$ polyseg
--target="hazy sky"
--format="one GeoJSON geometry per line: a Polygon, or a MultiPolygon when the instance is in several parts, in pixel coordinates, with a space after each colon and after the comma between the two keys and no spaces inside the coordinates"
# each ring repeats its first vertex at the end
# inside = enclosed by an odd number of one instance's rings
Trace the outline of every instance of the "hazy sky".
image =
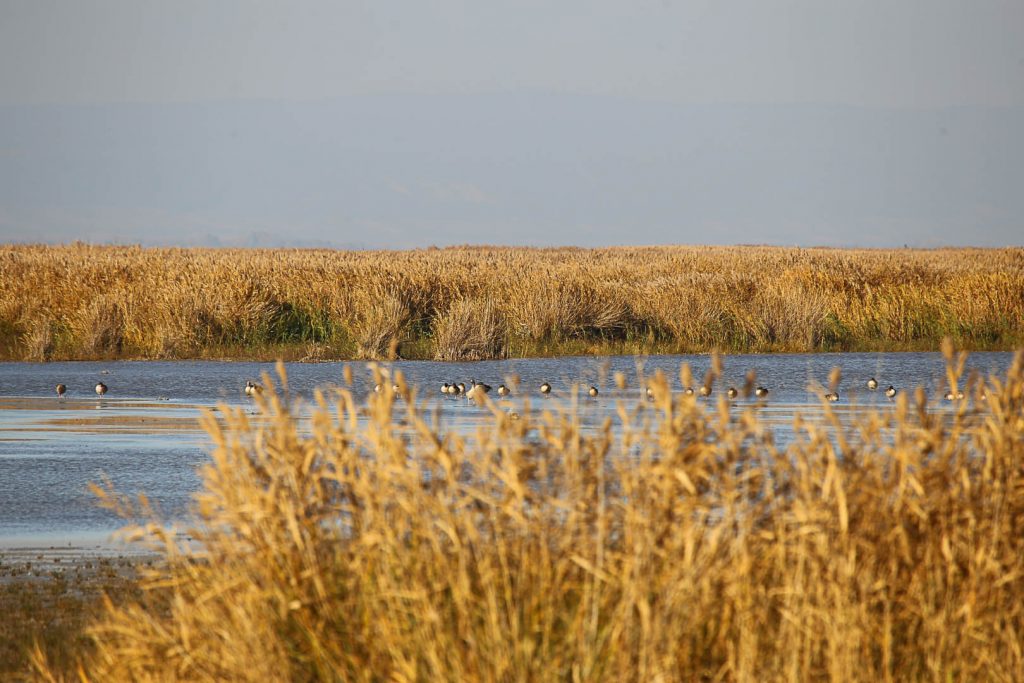
{"type": "Polygon", "coordinates": [[[399,247],[470,243],[538,244],[741,243],[862,245],[1023,244],[1024,225],[1024,2],[921,0],[634,2],[304,2],[0,0],[0,241],[109,241],[151,244],[229,244],[399,247]]]}

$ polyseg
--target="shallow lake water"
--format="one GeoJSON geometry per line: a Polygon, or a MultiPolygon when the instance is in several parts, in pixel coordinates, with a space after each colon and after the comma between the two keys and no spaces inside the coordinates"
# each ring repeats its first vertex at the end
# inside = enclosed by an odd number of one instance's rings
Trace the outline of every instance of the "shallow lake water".
{"type": "MultiPolygon", "coordinates": [[[[245,405],[244,383],[275,371],[273,363],[124,361],[116,362],[0,363],[0,547],[103,543],[121,523],[113,514],[97,507],[87,484],[108,480],[122,493],[146,492],[168,520],[182,517],[199,482],[195,468],[207,461],[208,439],[195,422],[202,410],[220,404],[245,405]],[[97,380],[109,385],[109,393],[102,400],[93,393],[97,380]],[[53,390],[57,383],[67,384],[68,396],[59,401],[53,390]]],[[[691,364],[696,386],[712,364],[710,356],[624,356],[608,358],[581,357],[452,363],[401,361],[384,365],[403,371],[409,383],[418,387],[420,400],[439,407],[445,429],[471,430],[487,413],[464,400],[442,397],[441,383],[483,381],[494,386],[518,377],[518,390],[511,401],[520,410],[527,396],[532,410],[542,410],[569,396],[573,385],[598,386],[602,394],[594,401],[579,393],[582,419],[593,426],[614,413],[617,400],[638,401],[643,390],[638,375],[664,371],[674,390],[680,392],[679,367],[684,362],[691,364]],[[627,375],[627,389],[618,391],[612,378],[617,371],[627,375]],[[546,380],[554,386],[553,397],[541,397],[537,388],[546,380]]],[[[921,385],[942,411],[941,394],[946,390],[944,361],[938,353],[733,355],[723,357],[724,376],[715,383],[716,396],[732,385],[742,389],[747,371],[757,372],[757,382],[770,388],[769,399],[760,408],[783,437],[795,412],[812,415],[821,409],[820,389],[834,366],[842,369],[839,408],[890,407],[881,390],[891,384],[904,391],[921,385]],[[868,392],[864,383],[872,376],[878,379],[880,391],[868,392]]],[[[287,364],[291,395],[310,398],[315,388],[342,384],[343,363],[287,364]]],[[[985,374],[1005,372],[1013,358],[1011,353],[976,353],[969,356],[967,368],[985,374]]],[[[351,363],[359,398],[372,391],[373,380],[364,363],[351,363]]],[[[736,407],[754,402],[740,399],[736,407]]]]}

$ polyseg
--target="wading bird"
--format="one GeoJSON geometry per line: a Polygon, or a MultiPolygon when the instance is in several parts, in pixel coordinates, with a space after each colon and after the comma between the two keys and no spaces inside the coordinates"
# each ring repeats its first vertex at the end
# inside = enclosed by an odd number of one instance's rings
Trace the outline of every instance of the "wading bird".
{"type": "Polygon", "coordinates": [[[835,402],[839,401],[839,396],[837,392],[830,392],[825,394],[824,398],[830,402],[835,402]]]}
{"type": "Polygon", "coordinates": [[[738,391],[735,387],[730,387],[727,391],[727,397],[730,399],[735,399],[738,395],[738,391]]]}
{"type": "Polygon", "coordinates": [[[59,398],[63,398],[66,392],[66,385],[62,383],[56,385],[56,392],[59,398]]]}
{"type": "Polygon", "coordinates": [[[499,386],[497,391],[499,396],[506,396],[511,393],[509,389],[503,384],[499,386]]]}
{"type": "Polygon", "coordinates": [[[890,385],[885,392],[886,397],[891,398],[895,397],[897,390],[893,385],[890,385]]]}
{"type": "Polygon", "coordinates": [[[873,391],[877,389],[878,383],[876,379],[873,377],[867,381],[867,388],[873,391]]]}
{"type": "Polygon", "coordinates": [[[589,389],[588,393],[590,397],[597,397],[599,394],[597,387],[592,385],[589,389]]]}
{"type": "Polygon", "coordinates": [[[763,398],[768,397],[769,391],[766,387],[762,386],[758,386],[755,390],[755,396],[759,398],[763,398]]]}
{"type": "Polygon", "coordinates": [[[549,382],[544,382],[540,387],[541,393],[546,395],[551,393],[552,388],[549,382]]]}
{"type": "Polygon", "coordinates": [[[95,387],[95,391],[100,397],[107,393],[108,389],[107,385],[102,382],[98,382],[95,387]]]}
{"type": "Polygon", "coordinates": [[[700,386],[699,392],[702,397],[707,397],[711,395],[712,391],[711,387],[707,385],[700,386]]]}

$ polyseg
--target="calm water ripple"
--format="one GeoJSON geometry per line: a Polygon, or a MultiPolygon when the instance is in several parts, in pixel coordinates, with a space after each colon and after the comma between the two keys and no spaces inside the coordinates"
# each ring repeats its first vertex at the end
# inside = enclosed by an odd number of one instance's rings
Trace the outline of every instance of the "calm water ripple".
{"type": "MultiPolygon", "coordinates": [[[[168,518],[181,518],[199,481],[194,469],[207,460],[208,440],[194,423],[202,409],[218,404],[245,405],[244,382],[275,371],[272,363],[127,361],[111,362],[0,363],[0,545],[103,538],[121,524],[112,514],[97,507],[87,485],[108,478],[122,493],[146,492],[168,518]],[[96,397],[93,387],[101,379],[111,390],[103,400],[96,397]],[[53,389],[58,382],[68,385],[68,398],[58,402],[53,389]]],[[[532,409],[543,409],[568,396],[572,385],[597,385],[602,393],[597,400],[578,394],[584,422],[595,426],[614,411],[616,399],[637,400],[642,392],[637,372],[664,371],[674,390],[680,391],[679,366],[689,362],[697,385],[712,364],[709,356],[625,356],[605,359],[581,357],[452,363],[401,361],[386,365],[402,371],[410,384],[420,387],[420,399],[442,407],[442,419],[447,428],[470,431],[485,419],[486,412],[464,400],[441,397],[441,383],[479,380],[496,386],[518,376],[519,390],[511,401],[519,410],[528,396],[532,409]],[[615,390],[612,376],[621,371],[629,378],[626,391],[615,390]],[[553,398],[541,396],[537,389],[545,381],[553,383],[553,398]]],[[[935,400],[945,391],[945,365],[938,353],[843,354],[734,355],[724,357],[724,377],[715,383],[716,396],[730,386],[742,389],[749,369],[772,392],[761,413],[779,430],[782,440],[795,411],[813,413],[821,408],[819,394],[808,387],[827,384],[832,367],[842,368],[839,406],[888,406],[882,391],[868,392],[864,382],[873,375],[882,389],[892,384],[904,391],[922,385],[935,400]]],[[[341,384],[343,363],[287,364],[291,394],[309,399],[315,388],[341,384]]],[[[1004,372],[1013,358],[1011,353],[975,353],[968,358],[968,368],[985,374],[1004,372]]],[[[360,398],[372,391],[372,380],[363,363],[352,363],[360,398]]]]}

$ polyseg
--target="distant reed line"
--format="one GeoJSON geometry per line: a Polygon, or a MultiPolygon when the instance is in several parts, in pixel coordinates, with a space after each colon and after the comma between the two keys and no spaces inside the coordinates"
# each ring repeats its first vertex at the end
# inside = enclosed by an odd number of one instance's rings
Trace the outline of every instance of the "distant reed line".
{"type": "Polygon", "coordinates": [[[599,249],[459,248],[383,252],[308,250],[153,249],[75,244],[67,246],[0,246],[0,357],[11,359],[274,357],[319,359],[404,357],[461,360],[568,353],[704,352],[715,348],[735,352],[933,349],[944,336],[972,349],[1009,349],[1024,342],[1024,249],[856,250],[749,247],[632,247],[599,249]]]}

